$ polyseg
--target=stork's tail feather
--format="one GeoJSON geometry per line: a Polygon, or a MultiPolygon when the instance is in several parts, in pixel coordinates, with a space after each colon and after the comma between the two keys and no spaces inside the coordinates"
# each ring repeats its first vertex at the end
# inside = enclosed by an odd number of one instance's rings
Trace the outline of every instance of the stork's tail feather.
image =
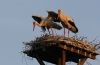
{"type": "Polygon", "coordinates": [[[75,29],[74,33],[77,33],[78,32],[78,28],[76,26],[75,29]]]}
{"type": "Polygon", "coordinates": [[[78,28],[76,26],[68,29],[74,33],[77,33],[78,32],[78,28]]]}
{"type": "Polygon", "coordinates": [[[76,26],[76,32],[75,33],[79,32],[78,31],[78,28],[76,26]]]}

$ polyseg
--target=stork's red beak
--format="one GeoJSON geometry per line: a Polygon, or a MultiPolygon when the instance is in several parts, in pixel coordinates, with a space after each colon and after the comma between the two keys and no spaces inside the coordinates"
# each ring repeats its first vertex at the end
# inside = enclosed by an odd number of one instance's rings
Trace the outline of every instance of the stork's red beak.
{"type": "Polygon", "coordinates": [[[33,21],[33,32],[34,30],[36,25],[33,21]]]}

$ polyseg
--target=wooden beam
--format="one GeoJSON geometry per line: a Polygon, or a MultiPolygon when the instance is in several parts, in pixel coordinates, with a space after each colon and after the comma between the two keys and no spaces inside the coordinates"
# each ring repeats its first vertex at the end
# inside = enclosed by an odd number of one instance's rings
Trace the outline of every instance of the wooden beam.
{"type": "Polygon", "coordinates": [[[61,58],[60,56],[57,60],[57,65],[61,65],[61,58]]]}
{"type": "Polygon", "coordinates": [[[42,58],[41,60],[37,54],[35,54],[36,58],[40,65],[45,65],[43,61],[42,62],[42,58]]]}
{"type": "Polygon", "coordinates": [[[62,53],[61,60],[61,65],[66,65],[66,50],[62,49],[62,53]]]}
{"type": "Polygon", "coordinates": [[[83,65],[86,60],[88,59],[86,58],[82,58],[78,63],[77,65],[83,65]]]}
{"type": "Polygon", "coordinates": [[[59,43],[59,47],[66,50],[77,53],[78,54],[79,54],[92,59],[96,59],[96,55],[94,55],[93,53],[85,52],[87,51],[82,51],[82,49],[78,49],[77,47],[77,49],[72,47],[66,46],[68,45],[60,44],[59,43]]]}

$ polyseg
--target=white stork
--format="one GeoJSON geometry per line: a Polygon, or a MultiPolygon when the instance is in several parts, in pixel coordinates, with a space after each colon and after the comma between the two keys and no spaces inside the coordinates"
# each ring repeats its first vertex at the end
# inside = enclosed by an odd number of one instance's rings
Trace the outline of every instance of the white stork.
{"type": "Polygon", "coordinates": [[[73,33],[77,33],[78,31],[78,29],[75,24],[73,19],[69,16],[65,14],[63,14],[61,9],[58,9],[58,18],[61,22],[61,23],[64,28],[64,37],[65,35],[65,28],[68,28],[68,38],[69,36],[69,30],[73,32],[73,33]]]}
{"type": "MultiPolygon", "coordinates": [[[[51,27],[51,31],[53,27],[54,28],[59,30],[63,28],[62,27],[56,23],[54,23],[53,21],[57,22],[55,21],[57,21],[57,15],[54,14],[53,11],[47,10],[48,14],[48,16],[44,19],[41,21],[35,21],[33,22],[34,26],[33,31],[35,27],[35,25],[41,26],[39,27],[43,26],[47,28],[49,33],[50,34],[49,28],[50,29],[51,27]]],[[[52,35],[54,35],[53,31],[52,31],[52,35]]],[[[32,16],[33,18],[35,17],[33,16],[32,16]]]]}
{"type": "MultiPolygon", "coordinates": [[[[34,22],[36,21],[40,24],[40,22],[46,18],[46,17],[36,15],[32,15],[32,17],[35,21],[33,22],[33,30],[34,32],[35,25],[34,22]]],[[[45,26],[41,26],[41,28],[43,32],[44,34],[46,30],[45,26]]]]}

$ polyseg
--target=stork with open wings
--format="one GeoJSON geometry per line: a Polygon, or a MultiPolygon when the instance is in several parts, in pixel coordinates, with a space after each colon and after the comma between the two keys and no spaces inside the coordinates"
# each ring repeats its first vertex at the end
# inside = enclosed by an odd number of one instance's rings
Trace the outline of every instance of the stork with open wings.
{"type": "Polygon", "coordinates": [[[33,31],[35,29],[35,25],[37,25],[41,27],[44,32],[46,29],[46,27],[50,35],[50,33],[49,29],[51,28],[52,34],[53,36],[54,34],[52,28],[58,29],[58,30],[62,29],[62,27],[56,23],[54,23],[59,21],[57,20],[58,14],[55,14],[53,11],[47,10],[48,14],[49,15],[45,18],[41,16],[37,16],[33,15],[32,17],[35,21],[33,23],[33,31]]]}

